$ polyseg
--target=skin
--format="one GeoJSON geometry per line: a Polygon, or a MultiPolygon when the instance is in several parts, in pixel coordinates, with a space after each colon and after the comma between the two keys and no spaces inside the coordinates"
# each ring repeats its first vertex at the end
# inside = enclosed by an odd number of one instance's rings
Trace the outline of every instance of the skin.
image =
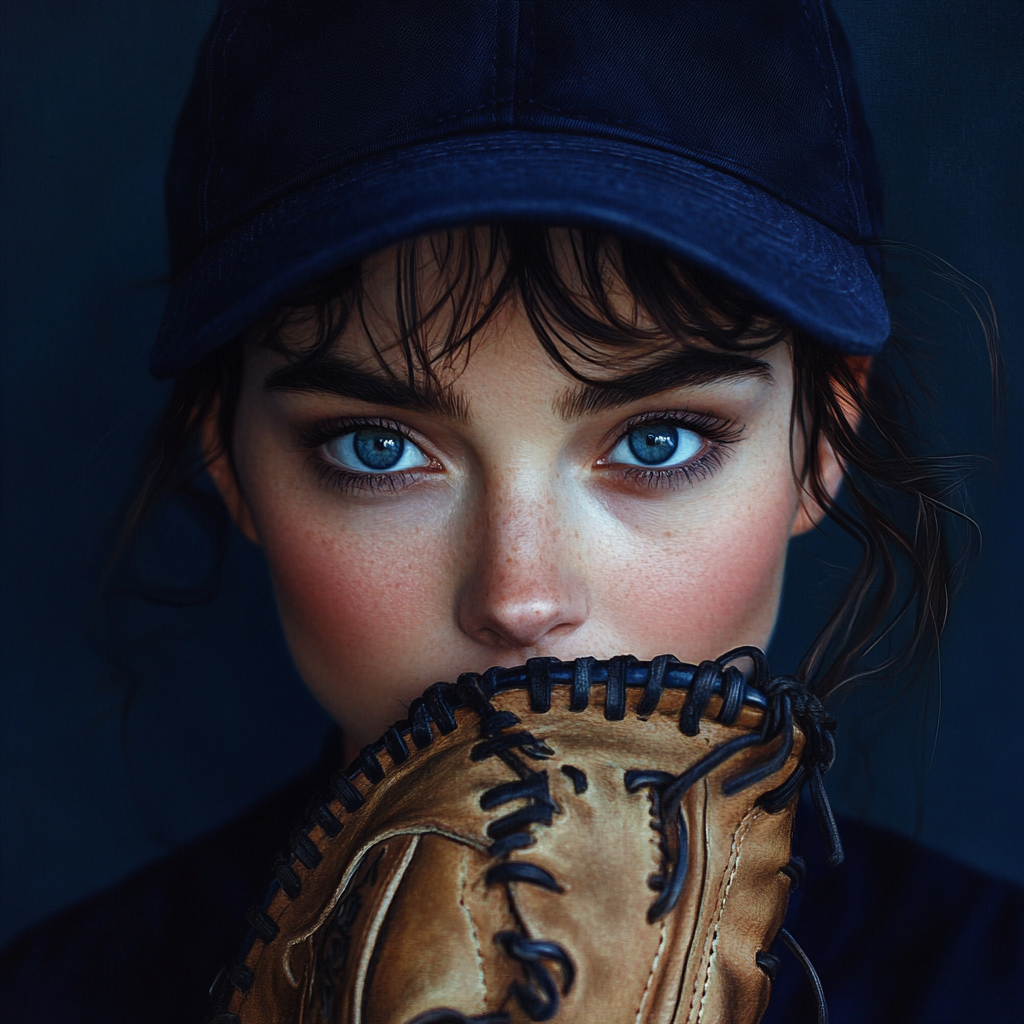
{"type": "MultiPolygon", "coordinates": [[[[266,554],[288,643],[301,676],[343,729],[349,755],[373,740],[432,682],[540,656],[606,658],[627,652],[645,660],[666,652],[695,663],[745,643],[766,647],[776,620],[788,540],[813,525],[821,510],[809,507],[791,468],[790,421],[793,387],[789,347],[783,343],[759,355],[766,372],[663,391],[611,408],[574,412],[568,408],[577,383],[543,352],[521,310],[512,302],[484,328],[467,361],[440,373],[452,409],[409,408],[322,392],[267,387],[268,378],[289,364],[283,354],[250,345],[247,351],[232,466],[222,454],[209,469],[239,527],[266,554]],[[366,477],[345,477],[331,461],[345,446],[316,444],[326,433],[350,434],[353,420],[398,428],[426,463],[368,488],[366,477]],[[645,428],[678,429],[679,450],[696,449],[687,469],[655,471],[618,461],[630,451],[623,438],[646,415],[645,428]],[[657,427],[658,416],[687,418],[657,427]]],[[[367,267],[366,292],[377,337],[395,329],[388,313],[394,253],[384,252],[367,267]]],[[[363,329],[352,323],[336,346],[335,354],[364,371],[377,372],[363,329]]],[[[825,483],[834,495],[843,473],[829,450],[820,452],[825,483]]],[[[215,443],[212,417],[205,432],[210,451],[215,443]]]]}

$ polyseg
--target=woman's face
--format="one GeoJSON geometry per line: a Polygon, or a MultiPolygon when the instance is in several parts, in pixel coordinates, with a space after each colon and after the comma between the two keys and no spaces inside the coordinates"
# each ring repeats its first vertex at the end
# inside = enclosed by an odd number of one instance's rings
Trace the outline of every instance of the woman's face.
{"type": "MultiPolygon", "coordinates": [[[[512,666],[535,656],[606,658],[629,653],[645,660],[666,652],[695,663],[742,644],[767,645],[776,616],[788,539],[809,524],[790,463],[791,366],[788,347],[781,344],[751,360],[722,355],[717,379],[694,381],[684,358],[644,393],[582,387],[544,353],[519,306],[511,305],[486,326],[465,362],[440,373],[444,390],[417,394],[380,371],[360,325],[353,323],[314,378],[275,352],[253,347],[247,352],[235,447],[240,499],[224,459],[211,468],[244,530],[266,553],[290,650],[308,686],[343,728],[350,753],[378,737],[428,684],[495,665],[512,666]]],[[[387,329],[393,297],[392,256],[387,252],[371,263],[365,286],[377,336],[387,329]]],[[[404,363],[394,356],[400,383],[404,363]]]]}

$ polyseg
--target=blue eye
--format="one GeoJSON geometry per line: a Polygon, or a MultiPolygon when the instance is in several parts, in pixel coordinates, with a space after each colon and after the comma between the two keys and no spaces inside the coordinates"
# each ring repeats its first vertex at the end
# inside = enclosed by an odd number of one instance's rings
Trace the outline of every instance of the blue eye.
{"type": "Polygon", "coordinates": [[[358,459],[367,467],[378,470],[388,470],[393,468],[400,460],[404,451],[405,443],[402,437],[391,432],[363,430],[353,433],[353,447],[358,459]]]}
{"type": "Polygon", "coordinates": [[[430,465],[429,459],[413,444],[395,430],[371,427],[353,431],[324,444],[323,449],[333,462],[347,470],[363,473],[377,473],[396,472],[430,465]]]}
{"type": "Polygon", "coordinates": [[[686,463],[701,451],[704,444],[703,438],[693,431],[666,423],[653,423],[642,425],[631,430],[620,440],[608,457],[608,462],[622,464],[661,468],[672,468],[686,463]]]}

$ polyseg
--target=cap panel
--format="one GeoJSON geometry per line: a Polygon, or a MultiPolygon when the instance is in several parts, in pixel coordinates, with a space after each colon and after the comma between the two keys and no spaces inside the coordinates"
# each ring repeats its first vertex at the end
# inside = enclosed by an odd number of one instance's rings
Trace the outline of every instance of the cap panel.
{"type": "MultiPolygon", "coordinates": [[[[857,238],[878,240],[882,234],[883,218],[882,189],[873,140],[865,116],[848,39],[833,10],[822,0],[817,0],[823,14],[820,22],[821,48],[828,53],[834,78],[837,108],[842,119],[842,137],[846,143],[846,157],[849,169],[848,182],[852,207],[857,211],[857,238]]],[[[879,254],[874,250],[870,254],[877,264],[879,254]]]]}
{"type": "Polygon", "coordinates": [[[845,182],[848,168],[836,110],[834,78],[803,5],[787,0],[684,0],[670,4],[660,0],[574,0],[570,3],[536,4],[536,54],[528,93],[519,99],[518,127],[617,135],[659,146],[739,175],[851,238],[859,235],[857,215],[845,182]]]}
{"type": "Polygon", "coordinates": [[[253,0],[225,5],[182,117],[168,180],[173,271],[177,274],[202,245],[290,189],[386,148],[501,126],[628,139],[690,157],[743,177],[851,239],[867,234],[848,175],[861,169],[847,158],[847,118],[821,19],[793,0],[563,0],[538,4],[499,0],[448,0],[444,5],[393,0],[314,0],[286,3],[253,0]]]}
{"type": "Polygon", "coordinates": [[[442,4],[389,0],[316,0],[288,3],[254,0],[227,4],[194,79],[190,101],[182,115],[167,181],[173,272],[179,272],[203,244],[290,189],[381,149],[473,128],[495,126],[496,88],[497,0],[447,0],[442,4]],[[213,149],[206,161],[194,159],[194,152],[213,149]]]}

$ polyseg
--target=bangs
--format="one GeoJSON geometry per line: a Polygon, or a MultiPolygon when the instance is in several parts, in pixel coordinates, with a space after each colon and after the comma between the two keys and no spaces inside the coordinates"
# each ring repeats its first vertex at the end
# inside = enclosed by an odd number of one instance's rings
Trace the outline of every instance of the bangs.
{"type": "Polygon", "coordinates": [[[789,338],[789,328],[728,282],[650,246],[599,230],[519,224],[501,224],[449,230],[409,240],[385,252],[345,267],[299,291],[246,335],[247,341],[285,353],[290,361],[321,362],[354,323],[383,374],[403,377],[412,388],[432,391],[442,387],[439,375],[466,363],[482,330],[511,305],[519,306],[546,354],[576,380],[600,388],[666,349],[715,350],[751,355],[789,338]],[[385,309],[371,299],[366,283],[371,275],[385,275],[385,309]]]}

